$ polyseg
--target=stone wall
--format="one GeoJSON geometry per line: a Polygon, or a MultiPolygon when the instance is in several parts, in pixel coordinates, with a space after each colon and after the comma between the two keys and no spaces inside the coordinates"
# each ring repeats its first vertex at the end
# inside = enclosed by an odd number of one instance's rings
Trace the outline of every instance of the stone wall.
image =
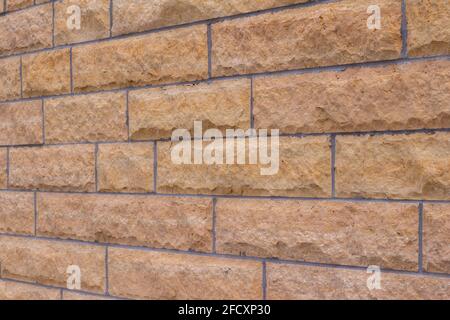
{"type": "Polygon", "coordinates": [[[249,0],[147,0],[0,0],[0,299],[8,299],[364,299],[450,299],[450,2],[445,0],[249,0]],[[182,127],[193,133],[194,121],[202,121],[204,129],[280,129],[280,170],[274,175],[261,175],[259,164],[176,164],[171,159],[173,131],[182,127]],[[381,288],[367,287],[368,265],[382,268],[381,288]],[[72,290],[67,285],[67,267],[76,265],[81,271],[81,286],[72,290]],[[68,28],[74,6],[80,9],[80,29],[68,28]],[[372,7],[380,9],[380,28],[369,28],[372,7]]]}

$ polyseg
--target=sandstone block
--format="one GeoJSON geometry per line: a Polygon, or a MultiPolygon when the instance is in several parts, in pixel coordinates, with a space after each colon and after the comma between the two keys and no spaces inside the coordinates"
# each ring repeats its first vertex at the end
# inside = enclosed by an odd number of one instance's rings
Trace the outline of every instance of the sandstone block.
{"type": "Polygon", "coordinates": [[[430,61],[372,68],[354,68],[341,72],[334,71],[296,75],[261,77],[255,79],[254,108],[255,124],[256,128],[279,128],[282,132],[291,133],[342,132],[445,128],[450,127],[450,107],[448,103],[450,99],[450,61],[430,61]]]}
{"type": "Polygon", "coordinates": [[[204,299],[218,300],[262,299],[262,268],[260,263],[253,261],[235,260],[212,257],[131,250],[112,248],[109,252],[109,268],[110,292],[114,295],[122,297],[150,299],[179,300],[189,299],[195,300],[204,299]]]}
{"type": "Polygon", "coordinates": [[[84,191],[86,192],[95,190],[95,168],[94,145],[69,145],[67,146],[57,146],[15,148],[10,150],[10,187],[17,189],[28,189],[66,191],[84,191]]]}
{"type": "Polygon", "coordinates": [[[423,255],[424,271],[433,272],[450,273],[450,205],[446,204],[427,204],[424,206],[423,229],[423,255]]]}
{"type": "Polygon", "coordinates": [[[216,128],[220,130],[231,128],[241,128],[245,130],[250,127],[250,81],[244,78],[243,80],[221,81],[205,84],[180,86],[133,91],[129,93],[130,127],[130,134],[132,139],[137,140],[165,138],[170,138],[174,130],[183,128],[192,131],[194,121],[203,121],[203,129],[216,128]]]}
{"type": "Polygon", "coordinates": [[[376,198],[446,200],[450,199],[450,149],[450,135],[446,133],[437,133],[434,134],[392,135],[370,136],[349,136],[337,138],[336,171],[336,192],[339,197],[353,197],[376,198]]]}
{"type": "Polygon", "coordinates": [[[370,15],[367,12],[369,6],[374,4],[372,0],[355,1],[351,0],[346,0],[333,3],[327,3],[301,8],[260,15],[218,23],[212,26],[212,72],[214,76],[257,73],[271,71],[297,69],[364,62],[371,61],[395,59],[400,57],[402,46],[401,31],[401,2],[396,0],[381,0],[377,1],[382,13],[382,28],[378,30],[370,30],[366,24],[370,15]]]}
{"type": "Polygon", "coordinates": [[[129,143],[127,144],[103,144],[99,146],[98,155],[98,187],[100,192],[151,192],[154,188],[154,157],[153,153],[154,143],[129,143]]]}
{"type": "Polygon", "coordinates": [[[20,283],[8,281],[0,281],[0,300],[60,300],[60,290],[37,286],[36,285],[20,283]]]}
{"type": "Polygon", "coordinates": [[[0,104],[0,145],[20,145],[39,144],[43,143],[42,105],[42,101],[23,101],[23,102],[0,104]]]}
{"type": "Polygon", "coordinates": [[[206,78],[208,74],[207,32],[205,26],[192,26],[194,27],[155,33],[143,36],[92,44],[84,46],[79,46],[73,49],[74,87],[76,92],[155,84],[198,80],[206,78]]]}
{"type": "Polygon", "coordinates": [[[270,8],[279,7],[290,4],[307,2],[309,0],[252,0],[248,1],[232,0],[225,1],[217,0],[202,1],[192,0],[177,1],[165,0],[152,1],[142,0],[114,0],[113,13],[114,20],[113,29],[113,35],[143,31],[173,25],[177,25],[202,20],[256,11],[270,8]]]}
{"type": "Polygon", "coordinates": [[[44,101],[45,115],[46,143],[57,143],[109,141],[126,141],[128,137],[128,132],[126,122],[126,98],[125,93],[102,93],[52,99],[44,101]]]}
{"type": "Polygon", "coordinates": [[[7,6],[6,10],[8,11],[12,11],[20,9],[31,6],[34,4],[34,0],[7,0],[6,2],[7,6]]]}
{"type": "Polygon", "coordinates": [[[62,45],[79,42],[94,40],[108,37],[110,33],[110,15],[109,10],[110,0],[64,0],[55,2],[55,43],[58,45],[62,45]],[[68,28],[67,22],[72,13],[71,8],[73,5],[80,7],[80,29],[74,28],[68,28]]]}
{"type": "Polygon", "coordinates": [[[7,152],[6,148],[0,148],[0,189],[6,189],[7,187],[7,179],[8,181],[7,174],[7,152]]]}
{"type": "Polygon", "coordinates": [[[15,192],[0,192],[0,232],[3,233],[29,234],[30,235],[34,234],[34,197],[33,193],[15,192]]]}
{"type": "Polygon", "coordinates": [[[43,52],[23,57],[23,96],[28,97],[47,95],[55,95],[59,94],[70,93],[71,89],[70,58],[70,49],[62,49],[58,50],[43,52]]]}
{"type": "Polygon", "coordinates": [[[72,265],[76,265],[80,267],[81,273],[81,290],[97,292],[104,292],[105,284],[105,248],[98,246],[93,246],[61,242],[23,238],[0,236],[0,257],[2,269],[1,276],[7,278],[53,286],[66,287],[67,283],[67,268],[72,265]]]}
{"type": "Polygon", "coordinates": [[[216,208],[216,243],[217,252],[227,254],[255,256],[269,258],[289,259],[333,264],[366,266],[377,265],[384,268],[416,271],[418,267],[418,206],[414,204],[378,203],[362,203],[319,201],[253,200],[219,199],[216,208]]]}
{"type": "Polygon", "coordinates": [[[307,300],[313,299],[318,300],[370,299],[393,300],[421,300],[425,299],[438,300],[448,300],[450,296],[449,290],[450,278],[439,278],[435,277],[381,272],[381,289],[369,290],[367,286],[367,279],[372,275],[366,271],[304,266],[268,264],[267,269],[267,299],[272,300],[284,299],[307,300]]]}
{"type": "Polygon", "coordinates": [[[38,213],[37,233],[42,236],[74,239],[87,241],[104,242],[131,245],[184,250],[211,251],[212,237],[211,233],[212,223],[212,204],[210,199],[160,197],[91,195],[38,194],[38,213]]]}
{"type": "Polygon", "coordinates": [[[52,46],[52,5],[48,4],[25,10],[11,13],[0,17],[0,41],[0,56],[2,56],[50,47],[52,46]]]}
{"type": "MultiPolygon", "coordinates": [[[[20,66],[20,58],[14,57],[13,58],[3,59],[0,60],[0,100],[10,100],[20,98],[21,94],[20,66]]],[[[0,17],[0,20],[4,17],[0,17]]]]}
{"type": "MultiPolygon", "coordinates": [[[[330,197],[331,189],[331,156],[328,138],[324,137],[292,138],[280,138],[279,149],[279,165],[278,172],[272,175],[261,175],[261,168],[270,168],[270,165],[256,164],[249,164],[248,157],[245,164],[238,164],[235,157],[235,164],[182,164],[174,163],[171,157],[172,150],[179,142],[170,142],[158,143],[158,174],[157,187],[159,192],[174,193],[213,194],[256,195],[330,197]]],[[[249,139],[245,139],[247,157],[249,149],[249,139]]],[[[236,141],[235,146],[242,142],[236,141]]],[[[223,159],[227,156],[225,151],[223,159]]],[[[210,143],[204,143],[205,147],[210,143]]]]}
{"type": "Polygon", "coordinates": [[[420,0],[406,0],[407,9],[408,29],[408,54],[412,56],[441,55],[445,55],[450,53],[450,1],[420,0]]]}

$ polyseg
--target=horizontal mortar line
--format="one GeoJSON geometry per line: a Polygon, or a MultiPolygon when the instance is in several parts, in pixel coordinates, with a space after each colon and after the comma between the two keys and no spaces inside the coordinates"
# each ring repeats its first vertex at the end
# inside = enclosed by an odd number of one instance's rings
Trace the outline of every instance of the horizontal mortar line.
{"type": "Polygon", "coordinates": [[[12,192],[31,193],[36,192],[39,194],[55,194],[80,195],[131,196],[165,197],[194,198],[204,198],[211,199],[215,198],[222,199],[263,200],[286,201],[313,201],[336,202],[365,202],[388,203],[409,203],[419,205],[420,202],[432,204],[450,204],[450,200],[436,200],[414,199],[405,199],[369,198],[358,198],[336,197],[323,197],[273,196],[262,195],[262,196],[235,195],[215,194],[184,194],[170,193],[148,192],[135,193],[127,192],[100,192],[78,191],[62,191],[35,189],[0,189],[0,192],[12,192]]]}
{"type": "MultiPolygon", "coordinates": [[[[177,254],[182,255],[222,258],[233,260],[241,260],[282,264],[298,265],[318,267],[338,269],[359,270],[366,270],[368,267],[351,265],[314,262],[305,261],[301,260],[269,258],[253,256],[244,256],[229,254],[205,252],[186,250],[163,248],[157,248],[141,246],[102,242],[96,242],[72,239],[64,239],[53,237],[49,237],[29,235],[24,235],[4,233],[0,233],[0,237],[7,237],[48,241],[52,242],[77,244],[87,246],[107,247],[111,248],[133,250],[140,251],[177,254]]],[[[381,268],[382,271],[387,273],[404,274],[435,277],[442,278],[450,278],[450,274],[440,273],[435,273],[412,271],[396,269],[381,268]]]]}
{"type": "Polygon", "coordinates": [[[79,293],[77,294],[88,295],[96,296],[100,297],[118,299],[130,299],[128,298],[120,298],[122,297],[108,295],[108,296],[100,294],[100,293],[81,290],[73,290],[62,287],[51,285],[45,284],[35,281],[27,281],[10,278],[4,278],[0,277],[0,282],[2,281],[21,284],[30,285],[43,288],[59,290],[63,290],[64,292],[79,293]]]}
{"type": "MultiPolygon", "coordinates": [[[[0,59],[14,56],[31,54],[56,49],[60,49],[75,46],[80,46],[89,44],[105,42],[113,40],[127,39],[129,38],[142,36],[157,33],[201,25],[214,24],[226,21],[230,21],[238,19],[279,12],[286,11],[303,7],[309,7],[322,4],[335,3],[342,1],[343,0],[314,0],[304,3],[291,4],[283,6],[254,11],[253,12],[243,13],[232,15],[194,21],[190,22],[167,26],[146,30],[122,34],[112,36],[108,36],[103,38],[77,42],[73,43],[53,46],[40,49],[26,51],[2,56],[0,59]]],[[[53,2],[46,2],[48,3],[39,4],[34,6],[23,8],[13,11],[2,13],[0,16],[4,16],[10,13],[27,10],[40,6],[47,5],[53,2]]],[[[54,2],[58,2],[63,0],[52,1],[54,2]]]]}
{"type": "Polygon", "coordinates": [[[183,81],[168,83],[151,84],[139,86],[127,86],[117,88],[75,92],[71,93],[66,93],[54,95],[36,96],[14,99],[9,99],[0,101],[0,105],[9,103],[42,100],[47,100],[51,99],[78,96],[84,96],[105,93],[124,93],[147,89],[163,88],[188,85],[195,85],[207,83],[212,83],[216,81],[236,80],[241,79],[247,79],[270,76],[300,75],[305,74],[327,72],[331,71],[342,72],[347,69],[362,68],[374,68],[392,65],[399,65],[423,61],[443,61],[450,60],[450,55],[437,55],[439,56],[416,57],[410,57],[388,60],[370,61],[330,66],[309,67],[303,68],[279,70],[245,74],[221,76],[189,81],[183,81]]]}
{"type": "MultiPolygon", "coordinates": [[[[301,133],[291,134],[287,133],[276,135],[268,135],[267,138],[276,137],[285,138],[289,137],[296,138],[319,137],[342,136],[365,136],[369,135],[373,136],[388,135],[411,135],[423,133],[430,134],[450,132],[450,128],[436,128],[434,129],[422,129],[400,130],[394,131],[390,130],[384,131],[368,131],[346,132],[336,132],[314,133],[301,133]]],[[[158,139],[125,140],[119,141],[86,141],[72,142],[50,143],[22,144],[10,144],[0,145],[0,148],[32,148],[65,146],[82,145],[91,145],[130,144],[166,142],[180,142],[178,141],[174,141],[170,138],[162,138],[158,139]]],[[[232,136],[223,135],[222,140],[231,139],[239,140],[244,139],[264,137],[264,135],[258,135],[232,136]]],[[[191,137],[188,141],[199,141],[210,142],[213,140],[210,140],[198,137],[191,137]]]]}

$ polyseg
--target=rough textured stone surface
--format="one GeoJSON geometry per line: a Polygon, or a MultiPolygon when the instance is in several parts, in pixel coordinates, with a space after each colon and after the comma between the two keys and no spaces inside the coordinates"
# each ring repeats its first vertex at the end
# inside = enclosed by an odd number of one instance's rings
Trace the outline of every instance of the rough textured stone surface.
{"type": "Polygon", "coordinates": [[[41,287],[34,285],[14,282],[1,280],[0,283],[0,300],[60,300],[60,290],[41,287]]]}
{"type": "Polygon", "coordinates": [[[358,265],[362,266],[377,265],[383,268],[417,271],[418,267],[418,206],[414,204],[362,203],[317,201],[291,201],[219,199],[216,208],[216,248],[219,253],[265,257],[347,265],[358,265]]]}
{"type": "MultiPolygon", "coordinates": [[[[9,100],[13,99],[20,98],[21,93],[20,74],[20,58],[13,57],[8,59],[0,59],[0,100],[9,100]]],[[[1,22],[2,17],[0,17],[1,22]]],[[[1,38],[1,32],[0,35],[1,38]]]]}
{"type": "Polygon", "coordinates": [[[290,4],[307,2],[309,0],[252,0],[248,1],[232,0],[225,1],[219,0],[202,1],[194,0],[185,0],[181,1],[165,0],[150,1],[146,0],[115,0],[113,10],[114,23],[113,26],[113,35],[143,31],[167,26],[220,17],[244,13],[282,6],[290,4]]]}
{"type": "Polygon", "coordinates": [[[83,301],[98,300],[116,300],[110,297],[98,295],[93,295],[82,293],[73,292],[65,290],[64,292],[63,290],[63,300],[70,300],[75,301],[79,300],[83,301]]]}
{"type": "Polygon", "coordinates": [[[254,108],[255,126],[259,128],[278,128],[283,132],[291,133],[306,132],[338,132],[395,130],[450,127],[450,61],[430,61],[375,68],[354,68],[341,72],[326,72],[276,77],[255,78],[254,108]]]}
{"type": "Polygon", "coordinates": [[[110,0],[65,0],[55,2],[55,41],[56,45],[61,45],[104,38],[108,37],[110,33],[110,17],[109,8],[110,0]],[[67,23],[67,22],[74,13],[74,12],[68,9],[74,5],[80,7],[80,29],[78,30],[75,28],[69,29],[67,23]]]}
{"type": "Polygon", "coordinates": [[[450,134],[446,133],[438,133],[434,134],[392,135],[350,137],[337,137],[336,174],[336,191],[338,196],[345,197],[391,198],[410,199],[450,199],[450,134]]]}
{"type": "Polygon", "coordinates": [[[134,143],[132,144],[107,144],[99,146],[98,155],[98,189],[102,192],[149,192],[154,191],[154,151],[153,153],[154,143],[134,143]]]}
{"type": "Polygon", "coordinates": [[[408,29],[408,53],[412,56],[437,55],[450,54],[450,2],[439,0],[406,0],[407,9],[408,29]]]}
{"type": "Polygon", "coordinates": [[[46,142],[51,143],[83,142],[88,141],[94,142],[99,141],[126,141],[128,137],[126,114],[126,97],[125,93],[103,93],[97,94],[58,98],[44,101],[45,111],[45,120],[46,142]]]}
{"type": "Polygon", "coordinates": [[[6,10],[9,11],[11,11],[27,7],[31,6],[34,4],[34,0],[7,0],[7,6],[6,10]]]}
{"type": "Polygon", "coordinates": [[[62,287],[66,287],[67,281],[67,268],[71,265],[76,265],[80,267],[81,273],[81,289],[87,291],[104,292],[105,282],[105,249],[102,247],[52,241],[24,238],[10,237],[0,236],[0,244],[1,276],[7,278],[40,283],[38,284],[52,285],[62,287]]]}
{"type": "Polygon", "coordinates": [[[0,148],[0,189],[6,189],[7,187],[7,152],[6,148],[0,148]]]}
{"type": "Polygon", "coordinates": [[[0,104],[0,145],[14,145],[35,144],[39,144],[43,142],[42,113],[42,101],[23,101],[23,102],[0,104]]]}
{"type": "Polygon", "coordinates": [[[424,270],[431,272],[435,272],[450,273],[450,204],[425,204],[424,209],[423,236],[423,264],[424,270]]]}
{"type": "Polygon", "coordinates": [[[69,191],[95,191],[95,168],[94,145],[68,145],[66,146],[58,146],[14,148],[10,150],[10,187],[17,189],[31,189],[46,190],[69,191]]]}
{"type": "Polygon", "coordinates": [[[33,193],[13,192],[0,192],[0,233],[34,234],[34,197],[33,193]]]}
{"type": "MultiPolygon", "coordinates": [[[[215,164],[176,164],[171,161],[171,149],[179,142],[170,142],[158,143],[158,172],[157,187],[159,192],[178,193],[209,194],[260,195],[303,196],[329,197],[331,192],[331,173],[330,166],[331,156],[328,138],[324,137],[288,138],[280,138],[279,153],[279,172],[273,175],[261,175],[261,168],[269,168],[271,165],[249,164],[248,157],[249,140],[245,138],[247,159],[246,164],[223,165],[215,164]]],[[[204,143],[205,148],[209,143],[204,143]]]]}
{"type": "Polygon", "coordinates": [[[195,26],[188,28],[155,33],[144,36],[99,43],[85,46],[80,46],[73,49],[74,85],[76,91],[89,91],[101,89],[114,88],[173,82],[199,80],[207,77],[208,71],[207,33],[206,26],[195,26]]]}
{"type": "Polygon", "coordinates": [[[262,270],[261,263],[253,261],[237,260],[202,256],[141,251],[112,248],[109,251],[109,289],[111,294],[121,297],[176,300],[191,299],[232,300],[239,299],[262,299],[262,270]]]}
{"type": "Polygon", "coordinates": [[[320,4],[308,7],[223,22],[212,25],[212,70],[214,76],[271,71],[353,63],[378,60],[385,60],[399,58],[401,53],[402,43],[400,30],[401,22],[401,2],[396,0],[382,0],[376,1],[383,13],[382,26],[381,30],[369,30],[367,26],[367,20],[369,16],[367,12],[368,7],[373,4],[372,0],[355,1],[351,0],[346,0],[335,3],[320,4]]]}
{"type": "Polygon", "coordinates": [[[5,15],[0,17],[0,56],[23,52],[50,47],[52,46],[52,8],[51,4],[48,4],[26,10],[20,11],[5,15]]]}
{"type": "Polygon", "coordinates": [[[90,195],[39,194],[38,203],[38,224],[37,233],[44,236],[133,245],[184,250],[211,251],[212,239],[211,231],[212,225],[212,204],[210,199],[165,197],[90,195]]]}
{"type": "Polygon", "coordinates": [[[365,271],[303,266],[290,265],[268,264],[267,269],[267,296],[268,300],[287,299],[296,299],[300,300],[315,299],[325,299],[329,300],[340,299],[355,299],[414,300],[428,299],[445,300],[450,299],[450,279],[416,275],[398,274],[381,272],[381,290],[368,290],[367,281],[371,275],[365,271]]]}
{"type": "Polygon", "coordinates": [[[59,50],[49,51],[23,57],[23,63],[22,67],[23,73],[23,93],[24,97],[40,96],[45,95],[52,95],[70,93],[71,89],[70,54],[70,49],[63,49],[59,50]]]}
{"type": "Polygon", "coordinates": [[[241,79],[243,80],[220,81],[204,84],[160,88],[130,92],[129,97],[130,121],[130,134],[132,139],[137,140],[161,138],[170,138],[174,130],[181,128],[189,129],[192,133],[194,121],[202,121],[203,129],[216,128],[220,130],[236,128],[248,129],[250,125],[250,79],[241,79]]]}

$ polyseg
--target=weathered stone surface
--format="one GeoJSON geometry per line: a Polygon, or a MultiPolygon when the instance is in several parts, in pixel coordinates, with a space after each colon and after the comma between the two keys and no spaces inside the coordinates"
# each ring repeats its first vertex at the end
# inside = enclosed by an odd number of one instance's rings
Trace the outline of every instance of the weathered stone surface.
{"type": "Polygon", "coordinates": [[[10,149],[10,187],[18,189],[31,189],[46,190],[69,191],[95,191],[95,166],[94,145],[68,145],[66,146],[26,147],[10,149]]]}
{"type": "MultiPolygon", "coordinates": [[[[171,158],[171,151],[178,142],[170,142],[158,143],[158,171],[157,188],[159,192],[178,193],[207,194],[263,195],[328,197],[331,193],[331,157],[329,141],[327,137],[318,137],[296,138],[287,137],[280,138],[279,149],[279,171],[273,175],[262,175],[260,168],[270,168],[270,164],[248,164],[249,139],[245,139],[247,160],[245,164],[236,164],[236,157],[233,165],[222,164],[175,164],[171,158]]],[[[205,148],[210,142],[204,142],[205,148]]],[[[224,150],[224,162],[226,153],[224,150]]],[[[270,140],[268,146],[270,151],[270,140]]]]}
{"type": "Polygon", "coordinates": [[[130,127],[130,134],[132,139],[137,140],[163,138],[170,138],[174,130],[183,128],[188,129],[192,132],[194,121],[202,121],[203,129],[216,128],[220,130],[236,128],[248,129],[250,125],[250,80],[246,79],[227,81],[219,81],[206,84],[179,86],[133,91],[129,93],[130,127]]]}
{"type": "Polygon", "coordinates": [[[450,199],[450,138],[450,133],[436,133],[434,134],[393,135],[369,136],[345,136],[337,138],[336,173],[336,191],[338,196],[345,197],[390,198],[405,199],[450,199]]]}
{"type": "Polygon", "coordinates": [[[23,93],[24,97],[29,97],[47,95],[52,95],[70,93],[71,89],[70,58],[70,49],[59,49],[61,50],[48,51],[23,57],[23,93]]]}
{"type": "Polygon", "coordinates": [[[56,289],[52,289],[29,284],[20,283],[8,281],[0,280],[0,300],[60,300],[60,290],[56,289]]]}
{"type": "Polygon", "coordinates": [[[246,299],[262,299],[262,268],[260,262],[191,255],[130,250],[115,248],[110,248],[109,253],[109,285],[110,293],[117,296],[134,298],[176,300],[191,299],[231,300],[246,299]]]}
{"type": "Polygon", "coordinates": [[[0,236],[0,259],[2,263],[1,276],[7,278],[63,287],[67,286],[67,268],[72,265],[76,265],[80,267],[81,273],[81,289],[87,291],[104,292],[105,282],[105,250],[103,247],[34,239],[0,236]]]}
{"type": "Polygon", "coordinates": [[[333,3],[328,3],[274,13],[266,14],[214,24],[212,28],[212,71],[214,76],[254,73],[290,69],[294,69],[392,59],[399,58],[402,49],[401,28],[401,2],[396,0],[377,0],[383,14],[381,30],[368,30],[367,21],[370,16],[367,12],[369,6],[373,4],[373,0],[346,0],[333,3]]]}
{"type": "Polygon", "coordinates": [[[114,35],[143,31],[172,25],[176,25],[196,21],[251,12],[271,8],[278,7],[290,4],[307,2],[309,0],[252,0],[248,1],[234,0],[229,1],[215,0],[206,1],[188,0],[179,1],[165,0],[152,1],[142,0],[114,0],[113,12],[114,22],[112,30],[114,35]]]}
{"type": "Polygon", "coordinates": [[[450,1],[420,0],[406,0],[407,9],[408,29],[408,54],[412,56],[439,55],[450,54],[450,1]]]}
{"type": "Polygon", "coordinates": [[[1,2],[0,0],[0,13],[2,13],[3,12],[5,8],[4,7],[4,2],[1,2]]]}
{"type": "Polygon", "coordinates": [[[55,42],[57,45],[61,45],[104,38],[108,37],[110,33],[110,17],[109,8],[110,0],[65,0],[55,2],[55,42]],[[75,11],[69,10],[74,5],[80,7],[80,29],[72,28],[68,29],[68,21],[75,11]]]}
{"type": "Polygon", "coordinates": [[[293,299],[300,300],[315,299],[319,300],[352,299],[417,300],[426,299],[445,300],[450,299],[450,279],[426,276],[381,272],[381,289],[369,290],[366,282],[371,275],[365,271],[305,266],[273,264],[267,264],[267,296],[268,300],[287,299],[293,299]]]}
{"type": "Polygon", "coordinates": [[[73,51],[74,83],[75,91],[89,91],[114,88],[183,81],[190,81],[203,79],[208,76],[207,30],[205,26],[192,26],[194,27],[155,33],[143,36],[105,42],[76,47],[73,51]]]}
{"type": "Polygon", "coordinates": [[[285,133],[314,132],[376,131],[433,128],[450,128],[450,61],[430,61],[373,68],[354,68],[341,72],[326,72],[276,77],[255,78],[254,108],[255,126],[259,128],[278,128],[285,133]]]}
{"type": "MultiPolygon", "coordinates": [[[[20,71],[20,58],[14,57],[13,58],[3,59],[0,60],[0,100],[9,100],[13,99],[20,98],[21,94],[20,71]]],[[[0,17],[1,22],[2,17],[0,17]]],[[[1,32],[0,35],[1,38],[1,32]]]]}
{"type": "Polygon", "coordinates": [[[126,121],[126,97],[125,93],[102,93],[79,96],[57,98],[45,101],[45,119],[46,141],[48,143],[84,142],[89,141],[93,142],[100,141],[126,141],[128,138],[128,133],[126,121]]]}
{"type": "Polygon", "coordinates": [[[7,187],[7,152],[6,148],[0,148],[0,189],[6,189],[7,187]]]}
{"type": "Polygon", "coordinates": [[[33,193],[15,192],[0,192],[0,233],[6,233],[29,234],[34,234],[34,197],[33,193]]]}
{"type": "Polygon", "coordinates": [[[254,256],[270,258],[289,259],[334,264],[368,266],[377,265],[383,268],[417,271],[418,267],[418,206],[414,204],[376,203],[361,203],[318,201],[254,200],[219,199],[216,208],[216,229],[217,253],[254,256]]]}
{"type": "Polygon", "coordinates": [[[424,209],[423,236],[423,264],[424,270],[431,272],[440,272],[450,274],[450,204],[425,204],[424,209]]]}
{"type": "Polygon", "coordinates": [[[27,7],[31,6],[34,4],[34,0],[8,0],[6,1],[7,5],[7,11],[11,11],[27,7]]]}
{"type": "Polygon", "coordinates": [[[23,102],[0,104],[0,145],[14,145],[35,144],[39,144],[43,142],[42,113],[42,101],[23,101],[23,102]]]}
{"type": "Polygon", "coordinates": [[[154,151],[153,153],[154,143],[129,143],[127,144],[105,144],[99,146],[98,155],[98,187],[100,192],[149,192],[154,191],[154,151]]]}
{"type": "Polygon", "coordinates": [[[29,9],[8,14],[0,17],[0,56],[23,52],[50,47],[52,46],[52,5],[48,4],[29,9]]]}
{"type": "Polygon", "coordinates": [[[38,201],[38,224],[37,233],[44,236],[75,239],[90,241],[112,243],[184,250],[211,251],[212,243],[212,204],[210,199],[166,197],[156,197],[130,196],[88,195],[39,194],[38,201]]]}
{"type": "Polygon", "coordinates": [[[110,297],[98,295],[93,295],[82,293],[72,292],[64,289],[63,294],[63,300],[70,300],[75,301],[79,300],[83,301],[96,300],[115,300],[115,299],[110,297]]]}

